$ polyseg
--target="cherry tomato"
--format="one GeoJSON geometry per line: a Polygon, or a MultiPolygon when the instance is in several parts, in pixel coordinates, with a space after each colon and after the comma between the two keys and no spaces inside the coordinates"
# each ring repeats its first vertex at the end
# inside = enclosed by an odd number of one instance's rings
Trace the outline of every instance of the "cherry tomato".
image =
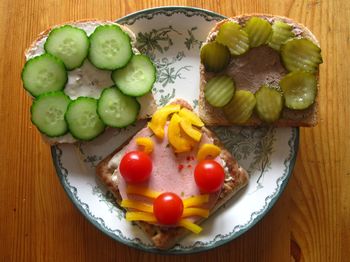
{"type": "Polygon", "coordinates": [[[183,213],[183,209],[184,209],[182,200],[177,194],[170,192],[165,192],[160,195],[154,200],[153,205],[153,212],[157,220],[160,224],[169,225],[174,225],[180,220],[183,213]]]}
{"type": "Polygon", "coordinates": [[[218,191],[222,186],[224,182],[225,174],[223,167],[220,164],[213,160],[203,160],[198,163],[194,171],[194,175],[195,181],[200,190],[205,193],[212,193],[218,191]]]}
{"type": "Polygon", "coordinates": [[[140,183],[146,181],[150,177],[152,170],[152,163],[151,159],[149,155],[141,151],[130,151],[124,155],[120,162],[119,169],[122,176],[126,182],[131,183],[140,183]]]}

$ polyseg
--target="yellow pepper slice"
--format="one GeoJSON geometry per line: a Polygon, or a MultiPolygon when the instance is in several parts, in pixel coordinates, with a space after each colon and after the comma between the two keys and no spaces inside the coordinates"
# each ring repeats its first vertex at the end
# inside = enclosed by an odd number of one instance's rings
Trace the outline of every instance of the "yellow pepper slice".
{"type": "Polygon", "coordinates": [[[129,184],[126,189],[126,193],[129,194],[134,194],[143,196],[154,199],[158,197],[160,194],[161,193],[152,190],[148,188],[132,185],[129,184]]]}
{"type": "Polygon", "coordinates": [[[150,154],[153,150],[154,147],[152,139],[148,137],[139,137],[137,138],[136,139],[136,144],[143,147],[143,151],[148,154],[150,154]]]}
{"type": "Polygon", "coordinates": [[[166,123],[168,116],[173,113],[180,111],[180,105],[178,105],[170,104],[156,111],[153,115],[151,120],[148,124],[148,126],[154,133],[157,137],[163,139],[164,137],[164,127],[166,123]]]}
{"type": "Polygon", "coordinates": [[[183,211],[182,217],[197,216],[198,216],[206,218],[209,216],[209,210],[204,208],[201,208],[191,207],[189,208],[185,208],[183,211]]]}
{"type": "Polygon", "coordinates": [[[144,212],[126,212],[126,220],[129,221],[140,221],[153,222],[157,222],[157,221],[156,217],[152,214],[144,212]]]}
{"type": "Polygon", "coordinates": [[[153,213],[153,206],[151,205],[146,204],[140,201],[125,199],[123,199],[120,205],[125,208],[130,208],[137,209],[137,210],[149,213],[153,213]]]}
{"type": "Polygon", "coordinates": [[[185,208],[195,206],[199,206],[203,204],[208,202],[209,198],[209,196],[208,194],[205,194],[201,195],[197,195],[183,200],[184,209],[185,208]]]}
{"type": "Polygon", "coordinates": [[[188,120],[194,125],[199,127],[203,127],[204,125],[204,124],[200,118],[193,112],[187,109],[187,108],[183,108],[178,112],[179,116],[188,120]]]}
{"type": "Polygon", "coordinates": [[[217,157],[220,154],[221,150],[219,147],[213,144],[203,144],[200,148],[197,154],[197,160],[200,161],[204,160],[205,159],[209,156],[213,158],[217,157]]]}
{"type": "Polygon", "coordinates": [[[193,139],[198,142],[200,141],[202,134],[200,131],[194,128],[193,127],[191,123],[188,119],[182,118],[181,117],[180,125],[184,132],[193,139]]]}
{"type": "Polygon", "coordinates": [[[199,233],[202,231],[202,228],[196,224],[186,219],[181,219],[178,224],[181,226],[182,226],[191,231],[194,233],[198,234],[199,233]]]}
{"type": "Polygon", "coordinates": [[[181,119],[177,114],[173,114],[168,127],[168,138],[169,142],[174,148],[176,153],[186,152],[190,151],[192,147],[191,141],[186,137],[181,135],[181,131],[180,124],[181,119]]]}

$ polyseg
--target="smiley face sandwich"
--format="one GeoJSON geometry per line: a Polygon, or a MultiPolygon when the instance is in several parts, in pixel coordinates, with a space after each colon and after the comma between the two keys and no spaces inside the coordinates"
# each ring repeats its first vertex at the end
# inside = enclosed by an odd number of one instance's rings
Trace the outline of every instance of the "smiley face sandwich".
{"type": "Polygon", "coordinates": [[[125,144],[113,152],[98,164],[96,171],[97,175],[113,194],[118,204],[126,210],[125,217],[127,221],[134,221],[158,249],[169,249],[190,232],[198,234],[202,231],[200,224],[231,198],[248,183],[248,174],[237,162],[234,157],[223,146],[213,132],[206,128],[201,120],[184,100],[176,100],[175,102],[157,110],[148,124],[142,129],[125,144]]]}

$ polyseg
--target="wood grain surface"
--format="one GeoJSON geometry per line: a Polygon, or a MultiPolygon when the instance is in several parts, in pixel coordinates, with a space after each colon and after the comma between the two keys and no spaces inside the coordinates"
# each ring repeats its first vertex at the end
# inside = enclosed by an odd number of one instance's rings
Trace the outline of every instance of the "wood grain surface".
{"type": "Polygon", "coordinates": [[[350,1],[297,0],[273,1],[262,0],[208,1],[203,0],[189,1],[175,1],[137,0],[133,1],[91,0],[44,1],[38,0],[0,0],[0,121],[1,125],[0,148],[0,261],[279,261],[350,261],[350,117],[349,113],[350,97],[350,45],[350,1]],[[299,153],[294,171],[286,190],[268,215],[248,232],[232,242],[214,250],[198,254],[182,256],[169,256],[150,254],[124,246],[104,235],[87,221],[71,203],[58,180],[51,161],[50,147],[42,141],[40,135],[30,122],[30,99],[23,89],[20,74],[24,61],[23,51],[39,33],[52,25],[70,20],[90,18],[115,19],[142,9],[163,5],[182,5],[199,7],[212,10],[227,16],[255,12],[269,13],[287,16],[308,26],[320,40],[324,62],[321,67],[320,112],[320,123],[316,128],[301,129],[299,153]]]}

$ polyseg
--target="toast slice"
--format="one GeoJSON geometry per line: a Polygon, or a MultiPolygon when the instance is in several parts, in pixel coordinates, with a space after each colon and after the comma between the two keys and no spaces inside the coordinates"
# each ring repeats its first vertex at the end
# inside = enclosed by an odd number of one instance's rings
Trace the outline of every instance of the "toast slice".
{"type": "MultiPolygon", "coordinates": [[[[287,70],[283,66],[280,60],[279,54],[271,48],[267,46],[260,46],[250,50],[245,54],[231,60],[229,66],[219,74],[227,74],[235,80],[235,85],[237,90],[242,89],[248,90],[255,93],[260,86],[264,84],[278,84],[280,79],[287,74],[287,70]]],[[[297,38],[303,37],[309,39],[318,46],[320,46],[317,39],[308,28],[288,18],[281,16],[275,16],[263,14],[251,14],[247,15],[242,15],[222,20],[213,27],[203,45],[214,40],[221,25],[228,21],[233,21],[243,25],[250,17],[260,17],[266,19],[271,23],[276,20],[282,21],[292,26],[293,32],[297,38]]],[[[218,75],[205,70],[204,66],[201,62],[200,67],[200,84],[199,107],[199,114],[202,120],[208,125],[215,125],[228,126],[232,125],[225,116],[222,109],[211,106],[206,100],[204,96],[204,89],[206,84],[213,76],[218,75]]],[[[310,127],[316,125],[318,121],[318,96],[316,96],[316,100],[309,108],[302,110],[291,110],[284,107],[280,119],[273,123],[273,125],[282,127],[283,126],[297,127],[298,126],[310,127]]],[[[265,125],[253,112],[252,118],[242,125],[251,126],[256,126],[265,125]]],[[[319,71],[316,72],[317,86],[317,90],[319,90],[319,71]]]]}
{"type": "MultiPolygon", "coordinates": [[[[225,164],[225,168],[226,176],[222,190],[216,201],[210,211],[210,216],[219,208],[228,201],[242,188],[247,185],[249,178],[247,172],[241,167],[239,165],[234,157],[230,152],[226,150],[216,135],[204,126],[201,131],[214,140],[213,143],[221,148],[220,158],[225,164]]],[[[189,233],[189,231],[181,227],[165,227],[141,221],[136,221],[136,223],[150,240],[154,243],[155,247],[161,249],[168,249],[175,245],[178,241],[189,233]]],[[[97,175],[103,183],[113,194],[117,203],[121,203],[122,199],[118,186],[118,181],[115,176],[115,172],[116,168],[113,168],[109,163],[113,156],[117,154],[127,145],[129,141],[126,141],[123,145],[118,148],[99,163],[96,169],[96,173],[97,175]]],[[[192,110],[188,103],[182,100],[178,100],[174,102],[192,110]]],[[[199,223],[203,222],[206,219],[201,219],[199,223]]]]}
{"type": "MultiPolygon", "coordinates": [[[[113,81],[107,71],[97,69],[86,59],[81,67],[71,71],[68,71],[68,81],[64,90],[65,93],[73,99],[75,99],[79,96],[88,96],[98,98],[104,88],[114,85],[113,81]],[[79,83],[83,83],[78,86],[77,87],[76,78],[80,78],[79,83]],[[81,94],[77,94],[73,89],[78,89],[81,94]]],[[[45,52],[44,48],[44,44],[51,30],[53,29],[68,24],[83,29],[89,36],[97,26],[107,24],[117,24],[124,32],[128,34],[131,40],[132,49],[135,54],[139,54],[140,53],[136,46],[136,38],[134,33],[127,27],[116,23],[112,21],[102,20],[80,20],[78,21],[73,21],[51,27],[42,32],[34,42],[24,52],[26,60],[42,54],[45,52]]],[[[138,117],[139,120],[149,118],[157,108],[153,94],[151,92],[143,96],[136,98],[140,104],[140,111],[138,117]]],[[[69,132],[68,134],[58,137],[48,137],[43,134],[44,140],[50,144],[67,143],[73,143],[77,141],[69,132]]]]}

